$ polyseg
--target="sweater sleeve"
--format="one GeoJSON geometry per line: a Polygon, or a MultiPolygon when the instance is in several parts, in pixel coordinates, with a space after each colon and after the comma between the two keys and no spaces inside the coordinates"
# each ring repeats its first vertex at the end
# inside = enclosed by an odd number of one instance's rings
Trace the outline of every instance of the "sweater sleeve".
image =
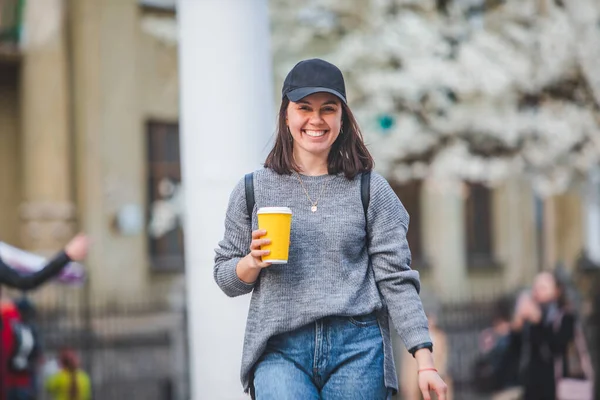
{"type": "Polygon", "coordinates": [[[22,290],[27,290],[34,289],[50,279],[56,276],[71,260],[63,250],[55,256],[49,263],[40,270],[34,273],[28,274],[22,274],[15,270],[0,259],[0,283],[5,284],[10,287],[22,290]]]}
{"type": "Polygon", "coordinates": [[[237,263],[250,252],[251,234],[252,230],[251,217],[247,215],[245,195],[245,187],[243,178],[235,187],[230,197],[225,219],[225,231],[223,239],[220,241],[216,250],[214,270],[214,277],[216,282],[225,294],[231,297],[247,294],[252,291],[254,284],[249,284],[240,280],[236,272],[237,263]]]}
{"type": "Polygon", "coordinates": [[[388,309],[392,322],[408,350],[431,343],[427,321],[419,294],[420,287],[419,274],[410,268],[411,260],[411,255],[406,236],[409,222],[408,213],[386,180],[380,175],[373,173],[371,180],[371,197],[367,214],[368,223],[367,230],[371,262],[378,288],[388,309]]]}

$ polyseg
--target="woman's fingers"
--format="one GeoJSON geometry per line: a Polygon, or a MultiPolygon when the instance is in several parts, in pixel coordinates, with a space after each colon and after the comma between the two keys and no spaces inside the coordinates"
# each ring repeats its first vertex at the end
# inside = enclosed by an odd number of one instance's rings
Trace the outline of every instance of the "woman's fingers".
{"type": "Polygon", "coordinates": [[[252,241],[250,247],[251,250],[256,250],[261,248],[261,246],[267,245],[271,243],[271,240],[269,239],[256,239],[252,241]]]}
{"type": "Polygon", "coordinates": [[[447,396],[447,386],[438,374],[433,372],[424,372],[421,374],[419,374],[419,387],[422,393],[424,400],[431,400],[430,390],[435,392],[437,394],[438,400],[446,400],[447,396]]]}
{"type": "Polygon", "coordinates": [[[441,379],[438,375],[433,383],[433,388],[436,394],[437,394],[438,400],[446,400],[447,394],[447,386],[445,382],[441,379]]]}
{"type": "Polygon", "coordinates": [[[258,267],[263,268],[269,267],[272,264],[268,262],[260,262],[259,264],[258,262],[258,267]]]}
{"type": "Polygon", "coordinates": [[[267,234],[266,230],[262,229],[264,230],[259,229],[252,232],[252,239],[258,239],[263,236],[267,234]]]}
{"type": "Polygon", "coordinates": [[[270,254],[270,251],[268,250],[252,250],[251,253],[252,256],[256,258],[260,258],[269,254],[270,254]]]}
{"type": "Polygon", "coordinates": [[[445,386],[441,387],[437,387],[435,391],[438,397],[438,400],[445,400],[447,399],[446,394],[447,394],[447,390],[445,386]]]}
{"type": "Polygon", "coordinates": [[[271,239],[261,239],[267,232],[263,229],[264,230],[259,229],[252,232],[252,239],[250,246],[250,255],[253,257],[257,267],[262,268],[268,267],[272,264],[268,262],[263,262],[261,259],[262,257],[270,254],[270,250],[262,250],[261,247],[267,245],[271,243],[271,239]]]}

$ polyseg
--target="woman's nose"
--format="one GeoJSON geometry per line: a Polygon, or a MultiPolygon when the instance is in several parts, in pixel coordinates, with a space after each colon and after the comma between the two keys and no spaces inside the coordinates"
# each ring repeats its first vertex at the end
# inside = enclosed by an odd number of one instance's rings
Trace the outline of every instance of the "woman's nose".
{"type": "Polygon", "coordinates": [[[313,124],[320,124],[324,121],[320,113],[319,112],[315,112],[311,114],[309,121],[313,124]]]}

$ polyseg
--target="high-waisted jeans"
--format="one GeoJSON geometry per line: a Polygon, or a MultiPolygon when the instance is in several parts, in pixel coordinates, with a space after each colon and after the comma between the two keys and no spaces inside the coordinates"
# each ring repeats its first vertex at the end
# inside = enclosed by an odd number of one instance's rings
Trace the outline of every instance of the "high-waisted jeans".
{"type": "Polygon", "coordinates": [[[254,395],[256,400],[355,400],[359,399],[372,400],[385,400],[391,398],[391,393],[384,385],[384,356],[382,335],[375,313],[363,316],[349,317],[327,317],[291,332],[275,336],[270,339],[266,349],[256,365],[254,373],[254,395]]]}

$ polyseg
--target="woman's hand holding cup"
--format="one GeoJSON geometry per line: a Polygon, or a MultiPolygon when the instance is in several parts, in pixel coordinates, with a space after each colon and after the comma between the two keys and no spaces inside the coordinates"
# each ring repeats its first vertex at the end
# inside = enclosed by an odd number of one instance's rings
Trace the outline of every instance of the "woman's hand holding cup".
{"type": "Polygon", "coordinates": [[[259,229],[252,232],[252,240],[250,246],[250,253],[248,254],[239,261],[236,267],[236,274],[238,275],[239,279],[246,283],[251,284],[255,282],[262,268],[269,267],[271,263],[262,261],[262,257],[270,254],[270,250],[262,250],[261,247],[271,243],[271,239],[261,238],[266,234],[266,230],[259,229]]]}
{"type": "Polygon", "coordinates": [[[268,267],[272,264],[286,264],[288,260],[292,215],[292,211],[287,207],[262,207],[257,211],[258,227],[260,228],[252,232],[252,240],[250,246],[250,253],[240,260],[236,267],[236,273],[241,280],[250,284],[255,282],[259,275],[262,269],[268,267]],[[268,231],[268,237],[265,237],[268,231]]]}
{"type": "Polygon", "coordinates": [[[245,257],[249,258],[249,267],[256,269],[261,269],[267,267],[271,265],[271,263],[262,261],[262,257],[270,254],[270,250],[262,250],[261,247],[270,244],[271,240],[266,238],[262,238],[267,232],[263,229],[259,229],[252,232],[252,241],[250,245],[250,253],[245,257]]]}

